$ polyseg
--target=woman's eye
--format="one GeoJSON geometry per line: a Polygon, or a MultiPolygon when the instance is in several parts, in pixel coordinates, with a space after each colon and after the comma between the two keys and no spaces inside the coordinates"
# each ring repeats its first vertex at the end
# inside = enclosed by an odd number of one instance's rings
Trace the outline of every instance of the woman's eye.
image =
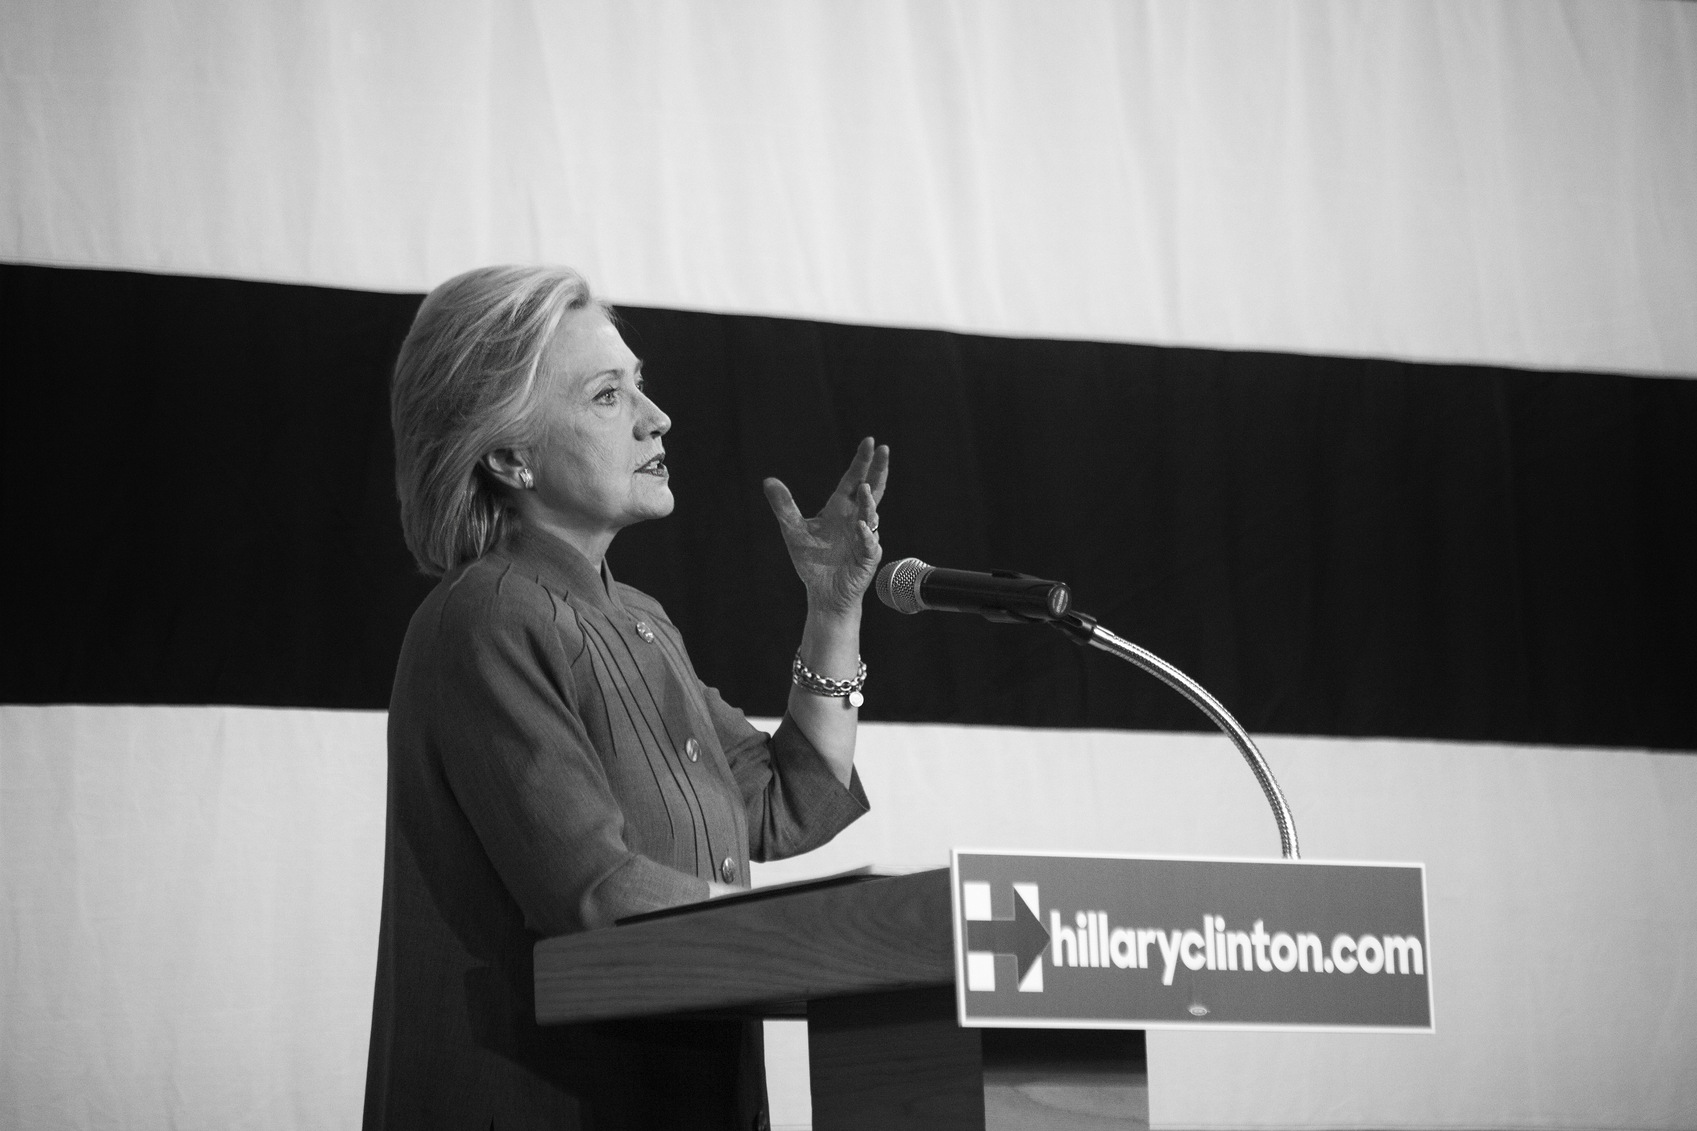
{"type": "Polygon", "coordinates": [[[609,387],[596,394],[594,400],[600,403],[607,404],[613,404],[617,402],[618,390],[616,387],[609,387]]]}

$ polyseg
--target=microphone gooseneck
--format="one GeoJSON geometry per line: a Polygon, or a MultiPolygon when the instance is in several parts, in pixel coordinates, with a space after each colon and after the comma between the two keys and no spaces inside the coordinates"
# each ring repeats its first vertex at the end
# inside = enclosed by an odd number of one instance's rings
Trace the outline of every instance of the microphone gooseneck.
{"type": "Polygon", "coordinates": [[[1072,611],[1070,590],[1064,584],[1001,571],[988,574],[939,569],[913,557],[885,565],[875,577],[875,590],[881,603],[906,615],[929,610],[973,612],[988,619],[1007,622],[1048,623],[1078,643],[1090,645],[1142,668],[1188,699],[1230,739],[1248,763],[1275,817],[1284,858],[1301,859],[1293,814],[1267,762],[1248,733],[1222,704],[1186,674],[1161,658],[1101,627],[1093,617],[1072,611]]]}
{"type": "Polygon", "coordinates": [[[1184,696],[1205,715],[1231,740],[1250,767],[1274,816],[1278,829],[1282,855],[1288,859],[1300,859],[1300,849],[1293,815],[1268,763],[1248,733],[1228,710],[1198,683],[1179,669],[1153,653],[1112,633],[1085,614],[1071,613],[1051,623],[1078,643],[1086,643],[1141,668],[1184,696]]]}

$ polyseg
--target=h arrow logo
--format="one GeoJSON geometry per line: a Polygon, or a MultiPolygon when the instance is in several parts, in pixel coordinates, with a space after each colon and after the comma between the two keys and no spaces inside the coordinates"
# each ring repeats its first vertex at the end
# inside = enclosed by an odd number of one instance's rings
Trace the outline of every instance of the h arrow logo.
{"type": "Polygon", "coordinates": [[[1043,988],[1043,955],[1049,944],[1049,931],[1042,925],[1038,884],[1013,883],[1012,915],[997,917],[993,910],[992,885],[987,882],[962,882],[962,902],[964,910],[967,990],[972,991],[992,991],[996,990],[995,959],[996,955],[1008,955],[1014,958],[1016,987],[1022,992],[1041,992],[1043,988]]]}

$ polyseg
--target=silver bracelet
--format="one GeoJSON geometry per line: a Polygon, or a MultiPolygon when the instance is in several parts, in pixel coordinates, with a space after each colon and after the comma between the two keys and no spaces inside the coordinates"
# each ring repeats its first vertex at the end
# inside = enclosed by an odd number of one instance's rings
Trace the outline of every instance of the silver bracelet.
{"type": "Polygon", "coordinates": [[[826,697],[846,698],[848,706],[859,708],[864,702],[862,688],[867,677],[867,668],[863,659],[859,661],[856,675],[850,680],[836,680],[821,676],[806,666],[798,650],[792,665],[792,681],[796,686],[809,693],[826,697]]]}

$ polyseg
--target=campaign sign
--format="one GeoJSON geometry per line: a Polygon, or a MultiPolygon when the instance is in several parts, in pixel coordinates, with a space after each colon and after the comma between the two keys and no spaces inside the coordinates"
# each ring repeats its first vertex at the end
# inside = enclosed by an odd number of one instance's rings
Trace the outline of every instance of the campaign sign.
{"type": "Polygon", "coordinates": [[[1432,1032],[1434,1024],[1423,865],[1117,856],[955,850],[951,866],[958,1015],[962,1027],[1204,1028],[1432,1032]]]}

